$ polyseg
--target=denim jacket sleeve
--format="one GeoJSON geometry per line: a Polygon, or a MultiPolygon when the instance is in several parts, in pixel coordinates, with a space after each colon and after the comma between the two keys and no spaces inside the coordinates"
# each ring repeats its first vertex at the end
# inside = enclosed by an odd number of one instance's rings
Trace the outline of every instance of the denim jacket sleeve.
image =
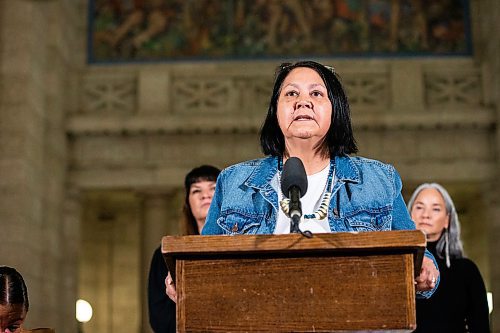
{"type": "Polygon", "coordinates": [[[217,179],[215,192],[206,218],[206,222],[202,230],[201,235],[218,235],[223,234],[223,230],[217,223],[220,214],[223,195],[223,184],[225,177],[225,173],[226,172],[222,171],[217,179]]]}

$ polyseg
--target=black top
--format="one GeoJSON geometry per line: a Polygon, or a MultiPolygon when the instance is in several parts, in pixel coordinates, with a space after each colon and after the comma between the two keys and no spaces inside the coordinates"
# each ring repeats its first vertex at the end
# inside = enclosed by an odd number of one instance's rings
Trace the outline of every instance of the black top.
{"type": "Polygon", "coordinates": [[[489,325],[489,314],[486,291],[484,283],[480,273],[474,262],[467,258],[451,259],[451,267],[447,268],[445,259],[439,258],[436,253],[436,242],[429,242],[426,247],[436,258],[440,272],[440,282],[438,287],[434,294],[428,299],[416,299],[417,330],[413,332],[438,333],[457,333],[464,332],[477,333],[490,332],[489,325]]]}
{"type": "Polygon", "coordinates": [[[154,253],[151,263],[149,274],[148,286],[149,321],[152,328],[155,333],[168,333],[176,331],[176,305],[166,294],[165,280],[168,274],[167,268],[161,252],[160,248],[157,248],[154,253]]]}

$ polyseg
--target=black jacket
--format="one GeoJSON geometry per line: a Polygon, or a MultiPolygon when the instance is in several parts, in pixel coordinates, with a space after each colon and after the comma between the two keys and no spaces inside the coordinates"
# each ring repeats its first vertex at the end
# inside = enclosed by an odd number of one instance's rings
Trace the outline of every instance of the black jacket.
{"type": "Polygon", "coordinates": [[[149,272],[148,287],[149,321],[152,328],[155,333],[165,333],[176,332],[176,305],[166,294],[165,280],[167,276],[168,272],[166,265],[159,247],[154,252],[149,272]]]}
{"type": "Polygon", "coordinates": [[[468,332],[473,333],[485,333],[490,332],[489,325],[489,313],[485,286],[479,270],[475,264],[469,259],[465,258],[455,259],[451,259],[451,268],[447,267],[444,259],[440,259],[436,253],[436,242],[428,242],[427,249],[436,257],[440,272],[440,283],[435,293],[428,299],[416,299],[417,332],[431,333],[435,332],[444,333],[448,332],[453,333],[468,332]]]}

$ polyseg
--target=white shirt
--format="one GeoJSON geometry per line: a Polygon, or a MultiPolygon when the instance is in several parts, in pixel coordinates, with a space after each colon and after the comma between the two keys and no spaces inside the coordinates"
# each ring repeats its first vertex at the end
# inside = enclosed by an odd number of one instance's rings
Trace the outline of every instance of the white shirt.
{"type": "MultiPolygon", "coordinates": [[[[309,176],[307,176],[308,184],[307,192],[300,200],[301,202],[303,215],[312,214],[319,208],[323,195],[326,191],[326,186],[330,165],[327,165],[324,169],[319,172],[309,176]]],[[[302,231],[308,230],[313,233],[329,233],[331,232],[327,216],[323,220],[311,219],[305,219],[302,217],[298,227],[302,231]]],[[[290,233],[290,218],[286,216],[280,207],[274,234],[286,234],[290,233]]],[[[279,201],[283,200],[283,195],[280,189],[278,191],[278,199],[279,201]]],[[[277,173],[274,177],[278,177],[277,173]]],[[[334,179],[332,181],[334,184],[334,179]]]]}

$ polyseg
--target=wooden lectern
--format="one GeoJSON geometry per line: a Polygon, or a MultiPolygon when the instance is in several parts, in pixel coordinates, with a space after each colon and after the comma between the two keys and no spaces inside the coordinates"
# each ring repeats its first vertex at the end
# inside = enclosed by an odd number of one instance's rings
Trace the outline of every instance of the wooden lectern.
{"type": "Polygon", "coordinates": [[[416,326],[414,274],[419,272],[426,244],[425,236],[421,231],[412,231],[316,234],[310,239],[299,234],[279,235],[201,236],[165,236],[162,240],[162,252],[176,283],[177,293],[177,328],[179,332],[317,332],[348,331],[411,332],[416,326]]]}

